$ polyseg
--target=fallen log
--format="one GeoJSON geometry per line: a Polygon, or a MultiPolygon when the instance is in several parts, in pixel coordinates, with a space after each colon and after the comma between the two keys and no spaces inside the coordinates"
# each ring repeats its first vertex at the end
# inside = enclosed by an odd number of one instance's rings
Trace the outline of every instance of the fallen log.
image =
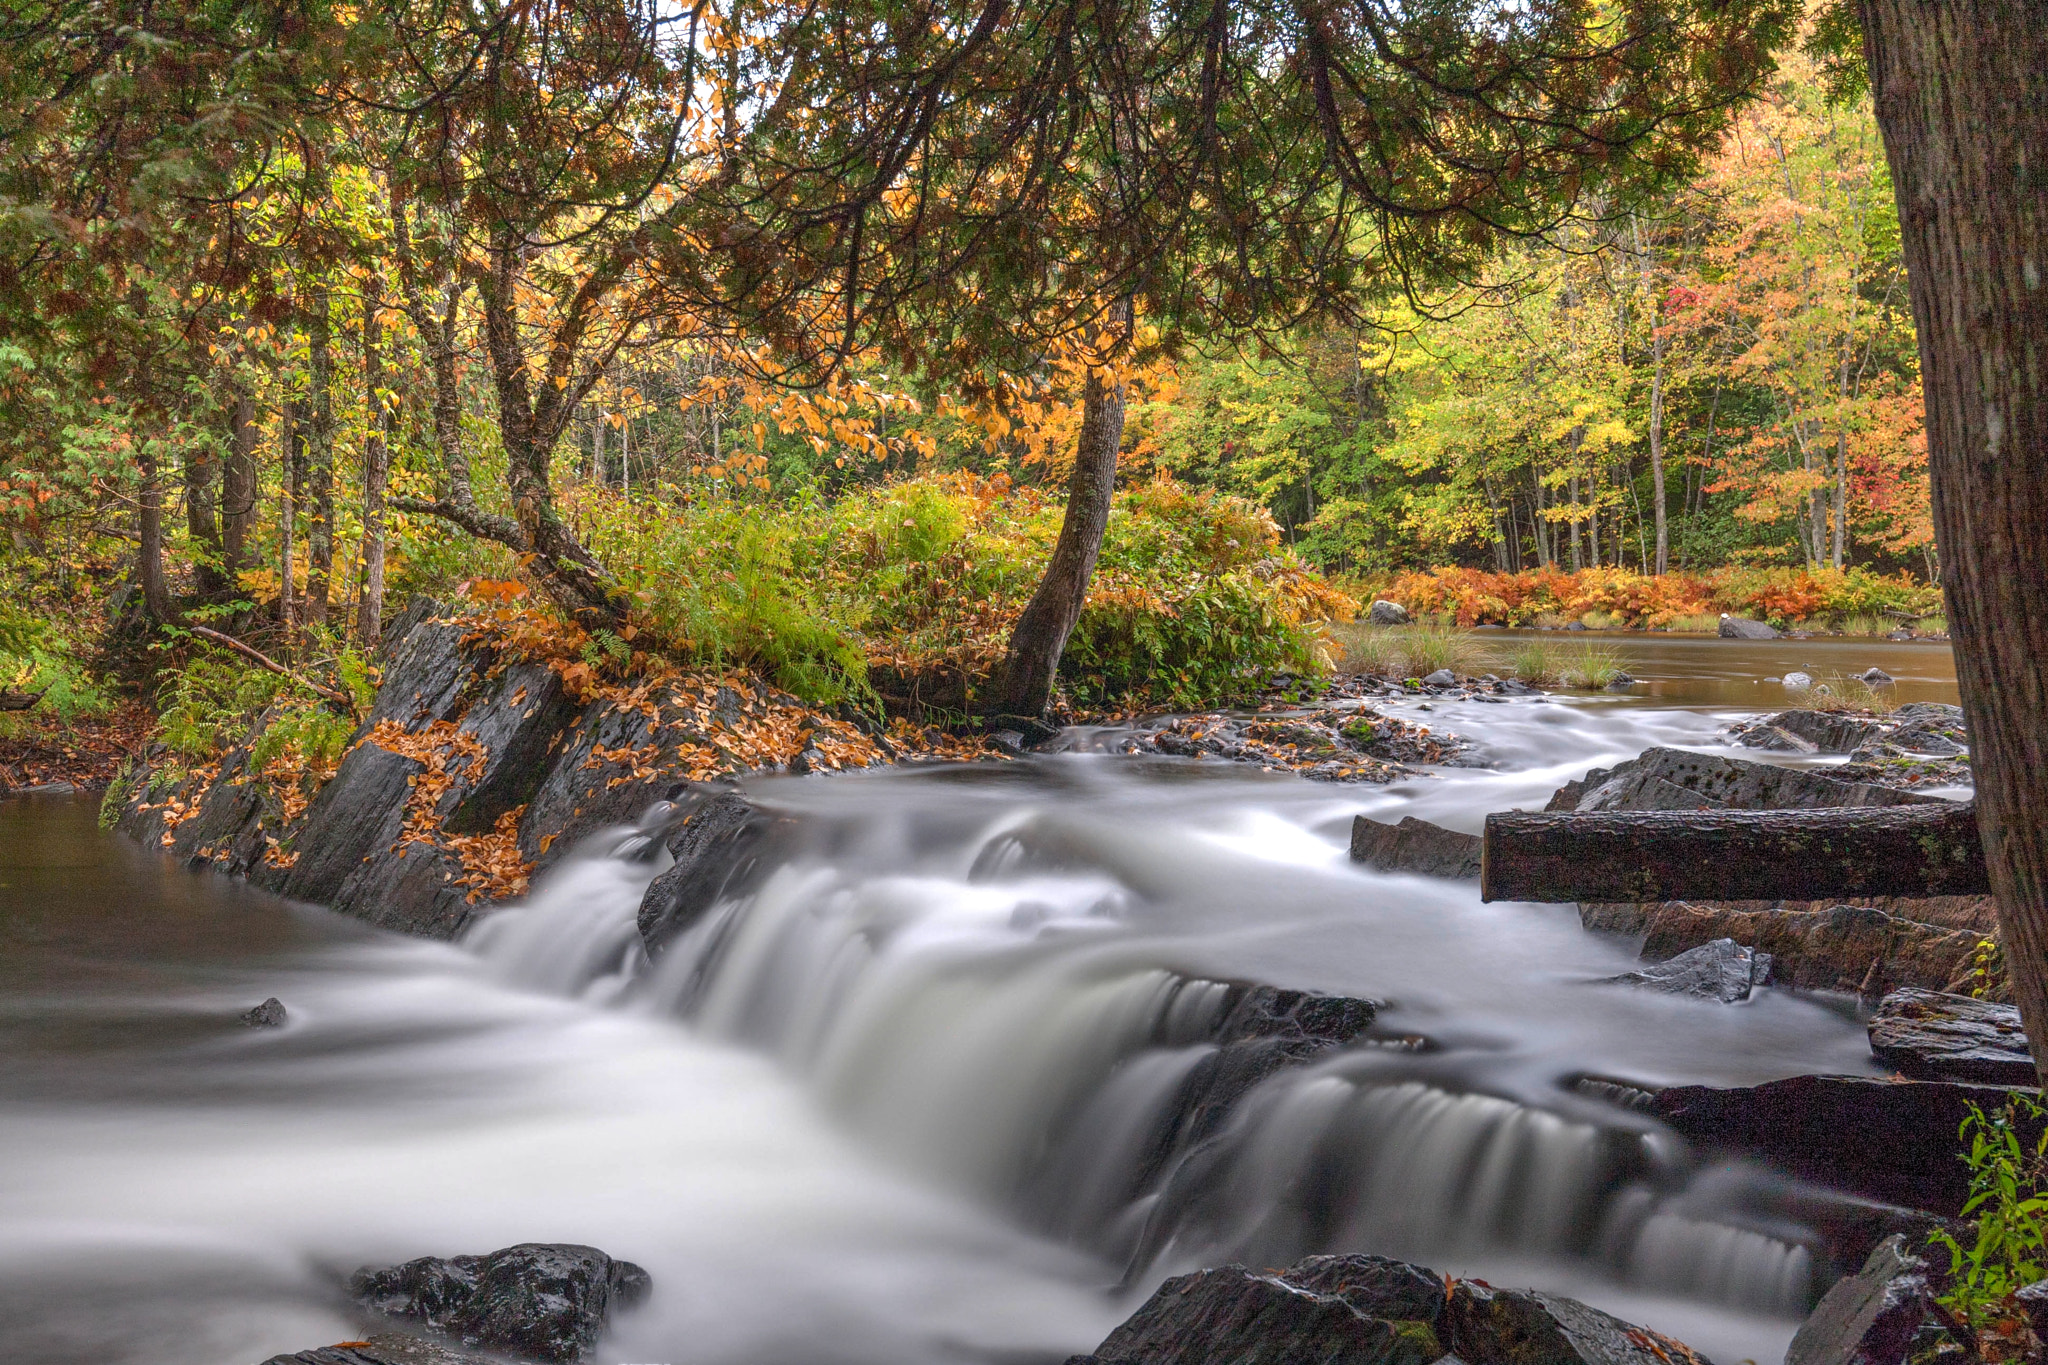
{"type": "Polygon", "coordinates": [[[1942,802],[1884,808],[1560,813],[1508,811],[1487,816],[1481,858],[1481,899],[1539,902],[1655,902],[1681,900],[1815,899],[1893,895],[1918,897],[1989,892],[1989,884],[1973,804],[1942,802]]]}
{"type": "Polygon", "coordinates": [[[46,690],[36,692],[0,691],[0,712],[12,712],[28,710],[34,707],[45,694],[46,690]]]}

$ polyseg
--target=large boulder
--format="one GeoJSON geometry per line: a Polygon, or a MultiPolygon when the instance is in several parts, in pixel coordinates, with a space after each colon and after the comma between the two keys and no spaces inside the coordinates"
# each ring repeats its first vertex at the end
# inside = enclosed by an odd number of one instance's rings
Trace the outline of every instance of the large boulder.
{"type": "Polygon", "coordinates": [[[1838,905],[1818,910],[1756,909],[1675,901],[1660,903],[1590,903],[1580,906],[1581,923],[1586,930],[1640,936],[1640,953],[1645,961],[1661,962],[1720,939],[1731,939],[1771,958],[1773,981],[1781,987],[1865,994],[1874,1000],[1893,986],[1912,986],[1940,990],[1971,975],[1982,931],[1945,929],[1865,906],[1838,905]]]}
{"type": "Polygon", "coordinates": [[[1722,638],[1754,640],[1780,639],[1781,632],[1766,623],[1733,616],[1723,612],[1718,620],[1718,635],[1722,638]]]}
{"type": "Polygon", "coordinates": [[[1380,872],[1407,872],[1450,879],[1470,879],[1479,877],[1482,839],[1476,835],[1453,831],[1409,815],[1392,825],[1360,815],[1354,819],[1350,845],[1350,857],[1380,872]]]}
{"type": "Polygon", "coordinates": [[[1877,1245],[1859,1273],[1839,1280],[1825,1295],[1793,1337],[1786,1354],[1785,1365],[1902,1365],[1930,1317],[1937,1294],[1926,1259],[1909,1253],[1905,1237],[1893,1235],[1877,1245]]]}
{"type": "Polygon", "coordinates": [[[1752,810],[1890,806],[1938,799],[1875,784],[1842,782],[1813,772],[1657,746],[1610,769],[1593,769],[1584,777],[1559,788],[1544,809],[1552,811],[1640,811],[1722,809],[1752,810]]]}
{"type": "Polygon", "coordinates": [[[1110,1333],[1093,1354],[1070,1362],[1128,1363],[1132,1365],[1429,1365],[1445,1353],[1428,1320],[1389,1320],[1362,1310],[1342,1294],[1306,1288],[1286,1274],[1258,1273],[1233,1265],[1170,1278],[1127,1321],[1110,1333]]]}
{"type": "Polygon", "coordinates": [[[1611,978],[1612,982],[1722,1003],[1733,1003],[1748,999],[1753,989],[1769,982],[1773,961],[1769,953],[1761,953],[1723,937],[1642,969],[1611,978]]]}
{"type": "MultiPolygon", "coordinates": [[[[1999,1087],[1942,1082],[1901,1081],[1859,1076],[1800,1076],[1752,1087],[1675,1086],[1657,1092],[1653,1112],[1689,1140],[1762,1159],[1805,1179],[1875,1200],[1952,1217],[1958,1215],[1970,1187],[1959,1130],[1973,1104],[1987,1112],[2004,1107],[2013,1092],[1999,1087]]],[[[2022,1119],[2020,1127],[2029,1145],[2039,1134],[2040,1123],[2022,1119]]]]}
{"type": "Polygon", "coordinates": [[[1402,1365],[1452,1358],[1470,1365],[1705,1365],[1689,1347],[1570,1299],[1538,1292],[1495,1289],[1477,1281],[1456,1282],[1424,1268],[1373,1256],[1313,1256],[1283,1271],[1254,1271],[1234,1265],[1171,1278],[1089,1356],[1074,1358],[1068,1365],[1402,1365]]]}
{"type": "Polygon", "coordinates": [[[593,1247],[571,1244],[519,1244],[483,1256],[425,1257],[384,1269],[362,1268],[350,1281],[350,1292],[360,1303],[379,1312],[416,1319],[460,1337],[466,1345],[509,1351],[554,1365],[570,1365],[585,1358],[595,1346],[614,1310],[637,1305],[652,1287],[647,1273],[633,1263],[616,1260],[593,1247]]]}
{"type": "Polygon", "coordinates": [[[667,847],[675,863],[647,886],[638,913],[638,928],[647,951],[654,955],[725,897],[741,893],[762,869],[775,836],[793,829],[793,822],[763,810],[740,793],[722,793],[700,803],[668,836],[667,847]]]}
{"type": "Polygon", "coordinates": [[[1887,994],[1867,1025],[1872,1052],[1881,1061],[1915,1078],[2026,1086],[2036,1083],[2036,1069],[2017,1008],[1961,995],[1907,987],[1887,994]]]}
{"type": "Polygon", "coordinates": [[[1707,1365],[1703,1358],[1679,1341],[1631,1324],[1570,1298],[1536,1291],[1500,1290],[1476,1281],[1459,1281],[1453,1288],[1441,1323],[1451,1352],[1469,1365],[1707,1365]]]}
{"type": "Polygon", "coordinates": [[[1368,619],[1372,624],[1384,626],[1407,624],[1411,619],[1406,607],[1387,599],[1378,599],[1371,603],[1368,613],[1368,619]]]}

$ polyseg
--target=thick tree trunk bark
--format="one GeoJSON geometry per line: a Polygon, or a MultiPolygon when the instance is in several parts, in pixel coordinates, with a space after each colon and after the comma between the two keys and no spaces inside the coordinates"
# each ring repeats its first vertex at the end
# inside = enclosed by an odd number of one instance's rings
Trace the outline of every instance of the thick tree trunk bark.
{"type": "Polygon", "coordinates": [[[234,378],[228,453],[223,470],[220,514],[222,567],[230,593],[236,588],[240,570],[246,566],[250,534],[254,524],[258,487],[255,453],[257,437],[254,400],[238,375],[234,378]]]}
{"type": "Polygon", "coordinates": [[[328,290],[323,285],[316,289],[308,323],[310,398],[310,428],[308,435],[307,485],[301,495],[310,496],[311,514],[308,531],[308,571],[304,617],[307,624],[324,624],[328,615],[334,539],[334,470],[332,390],[331,307],[328,290]]]}
{"type": "MultiPolygon", "coordinates": [[[[1962,703],[1971,733],[1980,830],[2014,992],[2029,1036],[2048,1039],[2048,27],[2035,0],[1859,0],[1872,85],[1895,188],[1920,351],[1936,532],[1962,703]]],[[[2048,1046],[2035,1054],[2048,1084],[2048,1046]]]]}
{"type": "Polygon", "coordinates": [[[163,520],[162,489],[156,457],[150,443],[145,439],[139,460],[137,577],[147,614],[155,621],[169,621],[172,612],[163,559],[163,520]]]}
{"type": "Polygon", "coordinates": [[[1001,713],[1026,719],[1041,716],[1050,706],[1059,663],[1069,636],[1080,617],[1109,516],[1125,416],[1126,385],[1111,372],[1101,367],[1089,369],[1084,382],[1083,413],[1061,531],[1040,585],[1013,630],[1005,659],[1001,713]]]}
{"type": "Polygon", "coordinates": [[[301,401],[293,400],[286,404],[284,446],[281,472],[279,620],[289,636],[297,622],[295,571],[295,536],[299,502],[299,491],[305,459],[304,410],[301,401]]]}
{"type": "Polygon", "coordinates": [[[384,383],[381,360],[382,283],[372,275],[365,288],[362,339],[364,394],[369,410],[363,453],[364,478],[363,507],[362,588],[355,633],[359,644],[366,649],[375,648],[380,636],[385,588],[385,559],[386,551],[384,505],[388,472],[387,413],[381,393],[384,383]]]}
{"type": "Polygon", "coordinates": [[[199,595],[208,600],[218,599],[228,581],[224,573],[218,501],[221,467],[217,448],[205,441],[187,442],[183,450],[186,518],[194,568],[194,585],[199,595]]]}
{"type": "Polygon", "coordinates": [[[1482,856],[1482,900],[1632,902],[1680,900],[1822,899],[1841,896],[1982,894],[1988,887],[1984,854],[1971,804],[1931,803],[1893,807],[1813,810],[1548,813],[1509,811],[1487,816],[1482,856]]]}

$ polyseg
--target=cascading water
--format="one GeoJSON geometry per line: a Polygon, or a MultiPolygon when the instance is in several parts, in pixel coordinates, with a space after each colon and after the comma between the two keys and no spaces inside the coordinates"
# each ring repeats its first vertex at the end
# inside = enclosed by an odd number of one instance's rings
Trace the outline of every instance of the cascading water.
{"type": "Polygon", "coordinates": [[[772,861],[648,960],[635,912],[667,856],[644,833],[614,832],[555,869],[526,904],[493,913],[460,948],[407,941],[173,869],[93,833],[90,812],[0,810],[0,1359],[48,1365],[240,1365],[356,1330],[334,1286],[353,1265],[541,1239],[589,1241],[649,1266],[657,1295],[620,1324],[605,1358],[713,1365],[962,1365],[1058,1359],[1089,1347],[1165,1274],[1226,1259],[1276,1265],[1308,1251],[1359,1249],[1574,1294],[1729,1360],[1776,1358],[1815,1282],[1815,1194],[1753,1167],[1699,1164],[1671,1135],[1580,1079],[1744,1084],[1796,1073],[1869,1071],[1861,1027],[1825,1003],[1777,991],[1727,1007],[1600,984],[1631,963],[1629,947],[1584,934],[1570,908],[1478,904],[1469,886],[1361,871],[1342,852],[1352,815],[1415,815],[1472,830],[1487,810],[1538,805],[1560,781],[1660,742],[1710,747],[1725,716],[1593,698],[1579,704],[1436,705],[1427,722],[1474,736],[1496,764],[1371,790],[1103,754],[1118,737],[1074,735],[1070,752],[1007,765],[758,782],[753,794],[790,818],[772,861]],[[1210,1084],[1230,1046],[1217,1032],[1247,981],[1383,1002],[1364,1038],[1227,1094],[1210,1084]],[[274,993],[292,1010],[285,1030],[242,1030],[233,1014],[274,993]]]}

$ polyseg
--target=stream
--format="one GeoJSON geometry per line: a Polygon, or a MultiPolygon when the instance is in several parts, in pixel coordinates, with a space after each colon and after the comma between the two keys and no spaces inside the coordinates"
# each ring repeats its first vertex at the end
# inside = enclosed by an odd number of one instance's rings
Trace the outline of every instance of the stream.
{"type": "Polygon", "coordinates": [[[1372,704],[1475,740],[1486,767],[1447,768],[1389,787],[1330,786],[1231,765],[1111,756],[1115,731],[1068,731],[1061,750],[1006,763],[750,780],[749,794],[797,822],[786,854],[750,895],[722,904],[648,964],[633,924],[642,889],[661,865],[608,857],[619,836],[599,836],[457,946],[412,940],[180,868],[98,828],[89,801],[0,802],[0,1359],[20,1365],[245,1365],[363,1331],[338,1285],[355,1266],[536,1241],[586,1241],[652,1272],[652,1301],[620,1320],[597,1360],[678,1365],[1050,1365],[1093,1346],[1167,1275],[1228,1260],[1278,1266],[1314,1250],[1369,1250],[1492,1281],[1560,1290],[1686,1341],[1720,1364],[1776,1361],[1817,1287],[1805,1211],[1817,1195],[1757,1166],[1703,1161],[1655,1123],[1570,1089],[1585,1074],[1657,1083],[1751,1084],[1803,1072],[1875,1073],[1853,1001],[1767,989],[1732,1007],[1601,984],[1634,964],[1630,944],[1583,933],[1573,906],[1480,905],[1475,885],[1367,872],[1345,856],[1351,818],[1412,815],[1475,832],[1489,810],[1540,806],[1560,783],[1658,744],[1715,750],[1730,720],[1794,702],[1769,676],[1886,669],[1905,700],[1955,700],[1946,646],[1834,640],[1740,642],[1629,635],[1611,639],[1641,682],[1630,694],[1372,704]],[[1218,1140],[1178,1169],[1154,1170],[1158,1132],[1228,981],[1249,980],[1386,1002],[1365,1043],[1275,1076],[1244,1097],[1218,1140]],[[273,994],[291,1011],[282,1030],[245,1029],[236,1014],[273,994]]]}

